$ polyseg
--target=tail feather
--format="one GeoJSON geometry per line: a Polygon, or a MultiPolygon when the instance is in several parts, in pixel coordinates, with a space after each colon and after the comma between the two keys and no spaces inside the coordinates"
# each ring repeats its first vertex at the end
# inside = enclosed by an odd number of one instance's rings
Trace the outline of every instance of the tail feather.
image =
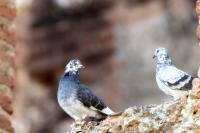
{"type": "Polygon", "coordinates": [[[105,107],[107,108],[104,108],[101,112],[107,115],[111,115],[114,114],[114,110],[113,112],[109,107],[105,107]]]}

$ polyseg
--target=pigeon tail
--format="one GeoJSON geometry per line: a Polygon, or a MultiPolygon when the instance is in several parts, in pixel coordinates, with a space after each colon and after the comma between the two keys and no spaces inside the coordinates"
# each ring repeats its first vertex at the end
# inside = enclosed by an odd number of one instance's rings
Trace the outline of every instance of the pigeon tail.
{"type": "Polygon", "coordinates": [[[114,114],[114,110],[113,112],[109,107],[105,107],[107,108],[104,108],[101,112],[107,115],[111,115],[114,114]]]}

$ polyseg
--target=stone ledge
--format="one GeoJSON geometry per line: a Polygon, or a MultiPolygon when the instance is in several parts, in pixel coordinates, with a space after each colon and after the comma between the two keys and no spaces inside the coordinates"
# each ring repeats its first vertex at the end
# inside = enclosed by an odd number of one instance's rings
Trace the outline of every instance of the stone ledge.
{"type": "Polygon", "coordinates": [[[174,132],[178,133],[191,132],[200,132],[200,95],[199,97],[200,91],[200,79],[196,78],[193,82],[193,88],[188,97],[185,97],[178,101],[174,101],[168,102],[158,105],[153,105],[136,107],[132,107],[125,110],[121,115],[117,116],[112,116],[99,123],[95,122],[91,122],[87,123],[83,122],[76,122],[71,125],[71,132],[73,133],[77,132],[88,133],[125,133],[123,132],[130,133],[148,133],[150,132],[155,133],[174,132]]]}

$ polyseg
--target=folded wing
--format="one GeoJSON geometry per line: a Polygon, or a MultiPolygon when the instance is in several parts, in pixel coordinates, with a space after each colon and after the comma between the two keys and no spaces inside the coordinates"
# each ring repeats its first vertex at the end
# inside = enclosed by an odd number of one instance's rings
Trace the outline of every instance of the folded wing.
{"type": "Polygon", "coordinates": [[[174,66],[167,66],[169,67],[165,67],[163,71],[160,72],[159,77],[162,82],[166,85],[170,87],[171,89],[182,90],[190,90],[192,87],[192,83],[193,77],[192,77],[185,72],[179,69],[174,66]]]}
{"type": "Polygon", "coordinates": [[[107,107],[105,103],[91,92],[87,87],[88,86],[83,85],[79,85],[79,88],[77,92],[77,96],[78,98],[84,105],[85,106],[89,108],[100,112],[101,113],[106,114],[104,115],[109,115],[115,112],[112,111],[112,110],[107,107]]]}

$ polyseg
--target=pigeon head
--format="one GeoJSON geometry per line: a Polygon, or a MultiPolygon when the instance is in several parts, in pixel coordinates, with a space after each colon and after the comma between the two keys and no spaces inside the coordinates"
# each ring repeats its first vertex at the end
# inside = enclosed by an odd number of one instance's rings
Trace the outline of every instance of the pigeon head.
{"type": "Polygon", "coordinates": [[[72,59],[74,60],[70,60],[68,64],[66,65],[65,69],[65,73],[69,72],[73,72],[74,73],[78,72],[79,69],[84,68],[84,67],[81,62],[81,61],[77,59],[72,59]]]}
{"type": "Polygon", "coordinates": [[[162,64],[171,64],[171,60],[169,56],[168,55],[167,49],[163,48],[157,48],[155,51],[153,58],[156,58],[157,59],[157,63],[162,64]]]}

